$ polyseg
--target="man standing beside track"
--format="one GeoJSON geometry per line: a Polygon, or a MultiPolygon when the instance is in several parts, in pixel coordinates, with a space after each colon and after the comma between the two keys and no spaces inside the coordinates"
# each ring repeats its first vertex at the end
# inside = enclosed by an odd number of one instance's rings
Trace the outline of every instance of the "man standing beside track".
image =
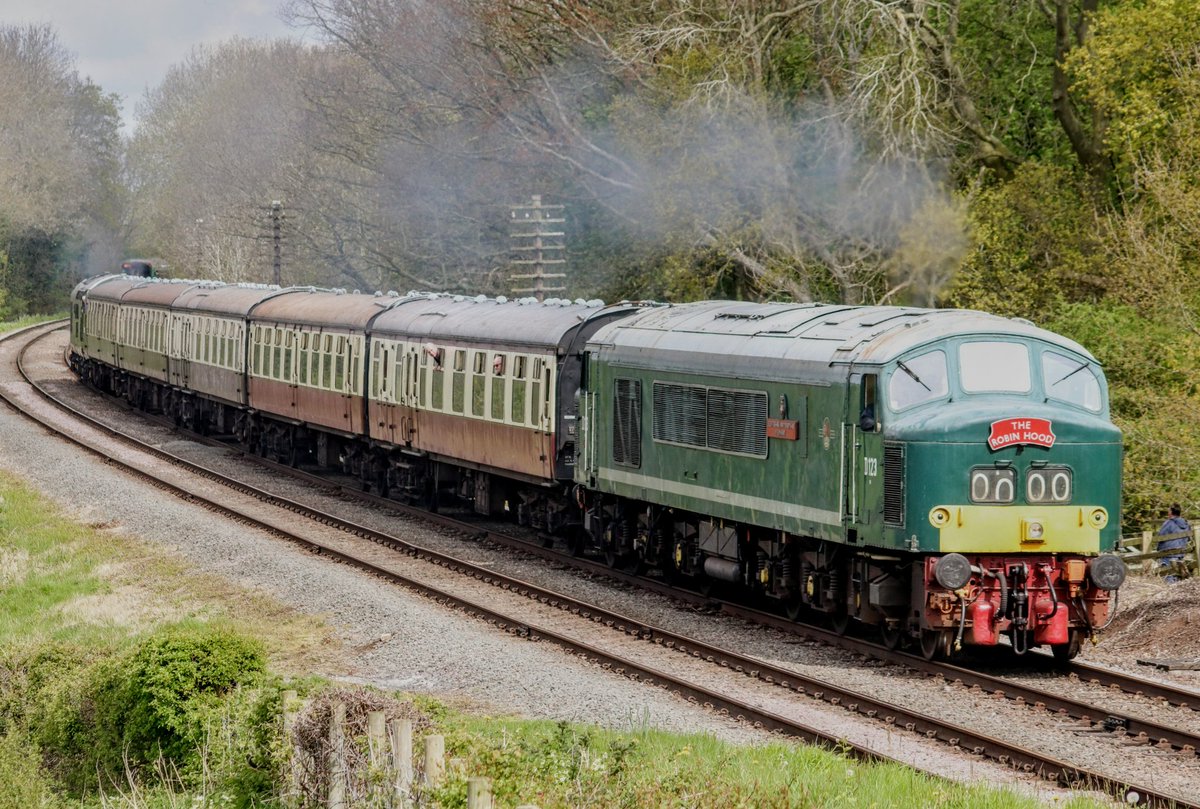
{"type": "MultiPolygon", "coordinates": [[[[1181,506],[1176,502],[1170,506],[1168,518],[1156,533],[1157,536],[1168,536],[1173,538],[1159,540],[1157,544],[1157,551],[1178,550],[1182,552],[1168,555],[1159,558],[1159,566],[1170,567],[1176,562],[1182,562],[1184,557],[1182,551],[1187,547],[1189,537],[1176,535],[1192,532],[1188,521],[1181,516],[1181,506]]],[[[1165,582],[1174,583],[1178,581],[1178,577],[1172,574],[1165,577],[1165,582]]]]}

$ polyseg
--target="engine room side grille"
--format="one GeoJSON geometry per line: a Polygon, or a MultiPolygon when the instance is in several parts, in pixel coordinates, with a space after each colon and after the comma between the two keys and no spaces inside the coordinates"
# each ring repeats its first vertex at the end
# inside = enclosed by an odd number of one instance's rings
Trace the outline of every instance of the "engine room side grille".
{"type": "Polygon", "coordinates": [[[700,447],[707,446],[707,390],[703,387],[654,382],[653,387],[653,436],[654,440],[700,447]]]}
{"type": "Polygon", "coordinates": [[[721,452],[741,454],[766,458],[768,450],[766,426],[768,405],[766,392],[727,389],[654,382],[652,435],[655,441],[698,447],[721,452]]]}
{"type": "Polygon", "coordinates": [[[640,468],[641,458],[641,388],[639,380],[617,378],[615,386],[613,428],[613,463],[640,468]]]}
{"type": "Polygon", "coordinates": [[[905,449],[903,444],[891,444],[885,443],[883,448],[884,456],[884,521],[886,526],[901,527],[904,523],[904,497],[905,449]]]}

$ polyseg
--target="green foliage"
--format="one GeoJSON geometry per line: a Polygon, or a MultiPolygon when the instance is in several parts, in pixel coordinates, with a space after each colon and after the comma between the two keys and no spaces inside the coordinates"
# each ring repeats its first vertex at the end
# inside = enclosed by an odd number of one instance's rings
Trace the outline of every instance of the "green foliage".
{"type": "Polygon", "coordinates": [[[40,767],[39,752],[22,734],[10,732],[0,735],[0,809],[51,809],[65,805],[55,794],[51,783],[40,767]]]}
{"type": "Polygon", "coordinates": [[[1200,409],[1197,405],[1195,380],[1200,379],[1200,342],[1194,333],[1181,329],[1176,319],[1139,311],[1132,306],[1108,299],[1096,304],[1065,304],[1043,325],[1085,344],[1103,364],[1109,383],[1113,418],[1124,433],[1123,533],[1132,533],[1155,523],[1162,514],[1164,502],[1185,502],[1190,514],[1200,509],[1200,409]]]}
{"type": "Polygon", "coordinates": [[[466,806],[466,774],[490,777],[496,806],[530,803],[548,809],[588,806],[637,807],[687,807],[691,809],[786,809],[815,806],[1030,807],[1037,801],[1001,791],[979,789],[941,781],[900,766],[863,764],[819,748],[780,743],[757,746],[728,745],[709,736],[642,730],[621,733],[568,724],[448,716],[444,719],[448,753],[467,762],[466,773],[452,771],[443,786],[430,796],[439,806],[456,809],[466,806]]]}
{"type": "Polygon", "coordinates": [[[986,188],[971,202],[969,214],[974,246],[943,298],[946,305],[979,309],[1007,316],[1022,316],[1041,323],[1048,319],[1064,301],[1095,301],[1101,298],[1110,282],[1100,243],[1096,235],[1096,215],[1091,207],[1079,203],[1089,198],[1085,184],[1070,171],[1054,166],[1030,162],[1020,167],[1012,181],[986,188]]]}
{"type": "MultiPolygon", "coordinates": [[[[105,784],[123,782],[127,769],[143,776],[165,766],[188,782],[214,769],[214,762],[266,760],[268,741],[257,732],[250,720],[262,718],[261,696],[245,688],[263,683],[265,664],[260,644],[224,628],[184,623],[157,631],[125,653],[105,655],[84,665],[55,667],[63,652],[40,650],[26,663],[28,694],[39,707],[30,724],[54,771],[74,792],[85,793],[105,784]],[[56,671],[55,680],[45,679],[39,672],[56,671]]],[[[234,782],[263,787],[253,775],[237,768],[227,776],[234,782]]]]}
{"type": "Polygon", "coordinates": [[[1195,101],[1190,84],[1197,71],[1195,52],[1200,34],[1200,5],[1191,0],[1145,0],[1145,2],[1116,4],[1098,11],[1093,20],[1093,35],[1087,48],[1076,49],[1069,57],[1067,67],[1076,78],[1076,86],[1108,121],[1106,142],[1114,153],[1127,162],[1149,149],[1162,146],[1174,119],[1188,114],[1195,101]]]}
{"type": "MultiPolygon", "coordinates": [[[[957,29],[959,62],[966,66],[971,100],[978,108],[984,120],[991,122],[997,136],[1023,159],[1067,167],[1074,165],[1074,157],[1051,103],[1055,34],[1053,25],[1035,4],[1013,0],[967,0],[962,4],[960,21],[957,29]]],[[[972,155],[963,153],[961,169],[970,169],[972,155]]]]}

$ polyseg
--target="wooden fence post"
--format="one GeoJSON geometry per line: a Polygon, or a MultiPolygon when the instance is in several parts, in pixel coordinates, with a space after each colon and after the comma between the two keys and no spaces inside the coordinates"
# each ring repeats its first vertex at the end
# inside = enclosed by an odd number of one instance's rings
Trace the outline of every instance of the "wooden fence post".
{"type": "Polygon", "coordinates": [[[281,693],[281,700],[284,742],[287,753],[288,771],[285,775],[283,802],[285,807],[291,807],[297,804],[300,792],[301,767],[297,759],[297,754],[292,739],[292,735],[297,717],[296,704],[299,694],[294,690],[286,690],[281,693]]]}
{"type": "Polygon", "coordinates": [[[369,711],[367,716],[368,722],[368,747],[370,774],[370,783],[369,792],[373,798],[383,792],[385,783],[392,780],[385,775],[389,758],[388,753],[386,727],[386,717],[383,711],[369,711]]]}
{"type": "Polygon", "coordinates": [[[390,724],[390,730],[393,766],[395,775],[394,788],[394,804],[401,807],[409,805],[409,794],[413,779],[412,752],[412,721],[408,719],[394,719],[390,724]]]}
{"type": "Polygon", "coordinates": [[[440,735],[430,735],[425,738],[424,759],[424,783],[431,788],[437,787],[441,780],[445,769],[444,754],[444,737],[440,735]]]}
{"type": "Polygon", "coordinates": [[[492,809],[492,798],[490,790],[490,779],[483,777],[472,777],[468,779],[467,809],[492,809]]]}
{"type": "MultiPolygon", "coordinates": [[[[1153,535],[1151,531],[1147,530],[1142,532],[1142,554],[1149,554],[1151,551],[1152,539],[1153,535]]],[[[1143,573],[1150,573],[1153,569],[1154,561],[1148,559],[1143,562],[1142,567],[1143,573]]]]}
{"type": "Polygon", "coordinates": [[[344,727],[346,708],[342,702],[335,702],[331,707],[331,715],[329,731],[330,750],[329,755],[329,769],[330,779],[328,797],[328,809],[346,809],[346,772],[344,727]]]}

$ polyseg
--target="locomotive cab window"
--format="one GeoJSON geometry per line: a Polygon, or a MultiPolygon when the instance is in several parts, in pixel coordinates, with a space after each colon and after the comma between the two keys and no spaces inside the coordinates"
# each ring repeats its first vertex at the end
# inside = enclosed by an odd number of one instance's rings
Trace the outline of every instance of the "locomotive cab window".
{"type": "Polygon", "coordinates": [[[1043,385],[1047,398],[1063,401],[1083,408],[1093,412],[1099,412],[1102,408],[1102,397],[1100,381],[1095,369],[1090,362],[1075,359],[1047,350],[1042,356],[1043,385]]]}
{"type": "Polygon", "coordinates": [[[1028,347],[1019,343],[995,341],[966,342],[959,347],[959,362],[962,388],[966,393],[995,392],[1028,393],[1031,389],[1031,374],[1028,347]]]}
{"type": "Polygon", "coordinates": [[[888,402],[891,411],[900,411],[920,404],[945,398],[949,394],[947,363],[945,353],[939,349],[924,354],[897,362],[897,368],[891,372],[888,384],[888,402]]]}

